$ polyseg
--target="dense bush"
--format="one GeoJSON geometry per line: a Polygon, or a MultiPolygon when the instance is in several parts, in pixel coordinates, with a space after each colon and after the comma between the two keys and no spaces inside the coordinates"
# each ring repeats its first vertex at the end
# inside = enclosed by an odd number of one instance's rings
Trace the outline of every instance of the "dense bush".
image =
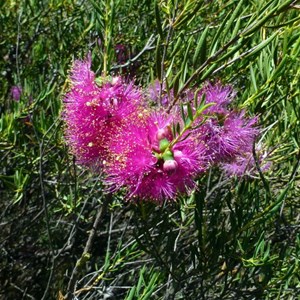
{"type": "Polygon", "coordinates": [[[300,210],[299,149],[300,100],[299,85],[300,60],[299,1],[291,0],[170,1],[46,0],[7,1],[0,2],[1,45],[0,126],[0,206],[1,210],[0,231],[0,299],[9,299],[187,299],[296,299],[300,290],[299,265],[300,242],[299,231],[300,210]],[[181,101],[187,89],[202,87],[207,80],[232,85],[237,93],[235,107],[246,110],[249,116],[258,116],[261,133],[256,142],[267,157],[270,166],[264,173],[256,156],[256,166],[250,176],[230,177],[216,167],[197,179],[197,188],[192,194],[159,205],[149,202],[123,201],[124,193],[106,194],[101,172],[92,172],[76,163],[76,158],[70,155],[64,139],[64,123],[61,116],[63,98],[70,86],[68,74],[75,58],[83,59],[90,53],[95,74],[121,75],[144,88],[157,79],[181,101]]]}

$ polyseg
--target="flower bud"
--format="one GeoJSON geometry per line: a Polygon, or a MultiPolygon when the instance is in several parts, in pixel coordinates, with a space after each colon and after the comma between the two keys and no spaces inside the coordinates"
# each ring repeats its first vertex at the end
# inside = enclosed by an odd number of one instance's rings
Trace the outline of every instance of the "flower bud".
{"type": "Polygon", "coordinates": [[[112,106],[116,107],[118,104],[118,99],[114,98],[112,98],[111,101],[112,106]]]}
{"type": "Polygon", "coordinates": [[[166,136],[165,128],[162,128],[158,130],[156,136],[159,141],[165,138],[166,136]]]}
{"type": "Polygon", "coordinates": [[[170,150],[166,150],[168,151],[165,151],[162,155],[163,160],[165,161],[169,160],[173,160],[174,159],[173,154],[170,150]]]}
{"type": "Polygon", "coordinates": [[[158,129],[156,136],[159,141],[163,139],[172,139],[172,132],[170,126],[166,126],[166,127],[158,129]]]}
{"type": "Polygon", "coordinates": [[[114,76],[116,77],[112,77],[111,82],[112,85],[115,85],[121,83],[121,78],[118,76],[114,76]]]}
{"type": "Polygon", "coordinates": [[[175,172],[178,166],[178,163],[174,160],[166,160],[163,165],[163,170],[168,173],[171,174],[175,172]]]}
{"type": "Polygon", "coordinates": [[[174,158],[176,159],[180,159],[184,156],[182,151],[178,150],[174,150],[173,153],[174,158]]]}
{"type": "Polygon", "coordinates": [[[167,149],[169,145],[169,141],[165,138],[161,140],[160,140],[159,144],[159,148],[161,152],[163,152],[167,149]]]}

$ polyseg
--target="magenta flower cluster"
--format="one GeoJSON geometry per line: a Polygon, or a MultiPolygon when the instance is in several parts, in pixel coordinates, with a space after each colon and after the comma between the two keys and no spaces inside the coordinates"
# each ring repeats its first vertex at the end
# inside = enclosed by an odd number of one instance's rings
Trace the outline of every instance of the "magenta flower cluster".
{"type": "Polygon", "coordinates": [[[197,116],[197,108],[191,106],[196,92],[189,90],[180,105],[175,105],[168,114],[167,108],[174,99],[172,91],[166,93],[158,83],[153,84],[145,91],[131,83],[127,83],[119,77],[105,77],[96,78],[94,73],[91,69],[91,60],[83,61],[75,61],[71,73],[71,87],[64,100],[65,104],[63,113],[66,126],[66,138],[72,152],[80,163],[104,174],[104,179],[108,190],[112,192],[121,190],[125,192],[127,199],[131,199],[161,202],[165,200],[174,200],[178,194],[188,194],[196,188],[196,179],[210,168],[217,165],[222,167],[230,173],[232,165],[235,172],[240,163],[241,159],[251,153],[254,140],[259,131],[256,126],[257,118],[247,118],[244,111],[235,111],[228,108],[234,98],[235,94],[230,86],[223,86],[219,83],[213,84],[207,83],[196,95],[200,99],[204,95],[208,106],[201,114],[197,116]],[[192,120],[186,121],[191,115],[191,110],[196,117],[192,120]]]}

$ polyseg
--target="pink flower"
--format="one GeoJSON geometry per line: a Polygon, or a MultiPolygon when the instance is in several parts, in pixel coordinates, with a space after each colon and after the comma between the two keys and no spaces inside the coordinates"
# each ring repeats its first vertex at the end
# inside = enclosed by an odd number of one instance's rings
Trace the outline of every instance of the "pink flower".
{"type": "MultiPolygon", "coordinates": [[[[251,152],[252,147],[255,137],[258,135],[259,131],[256,126],[257,118],[247,118],[244,111],[236,112],[230,110],[228,106],[233,99],[235,94],[231,86],[223,86],[219,83],[215,84],[207,83],[200,91],[198,94],[198,101],[205,93],[205,103],[215,103],[204,111],[204,114],[207,117],[201,116],[194,122],[193,126],[197,128],[193,133],[193,136],[197,136],[200,141],[206,145],[205,153],[205,157],[210,159],[211,164],[214,165],[228,160],[232,161],[233,158],[246,152],[251,152]]],[[[190,102],[190,104],[194,114],[196,113],[194,106],[193,108],[194,93],[191,89],[186,92],[187,102],[190,102]]],[[[183,109],[187,119],[188,115],[184,105],[183,109]]]]}
{"type": "MultiPolygon", "coordinates": [[[[147,91],[149,99],[150,100],[154,102],[154,104],[160,104],[165,107],[170,103],[169,98],[166,90],[166,86],[164,83],[161,87],[161,84],[159,80],[157,79],[148,87],[148,91],[147,91]]],[[[173,91],[170,91],[170,97],[173,97],[173,91]]]]}
{"type": "MultiPolygon", "coordinates": [[[[224,86],[219,82],[215,83],[207,82],[201,90],[197,94],[198,101],[199,103],[203,95],[205,95],[205,103],[215,103],[211,106],[205,110],[205,114],[214,115],[225,115],[229,113],[229,106],[236,94],[231,85],[224,86]]],[[[190,89],[189,89],[185,91],[182,101],[186,103],[187,102],[194,103],[195,91],[190,89]]]]}
{"type": "MultiPolygon", "coordinates": [[[[188,194],[196,188],[195,179],[209,168],[212,164],[220,164],[229,173],[245,172],[245,160],[251,152],[252,146],[258,130],[255,126],[257,118],[246,118],[244,112],[234,112],[229,110],[228,105],[233,99],[234,93],[231,87],[226,86],[207,84],[199,93],[199,98],[205,93],[207,103],[215,103],[205,111],[206,117],[201,116],[196,120],[190,118],[191,123],[184,123],[180,116],[180,107],[175,105],[170,114],[164,113],[162,109],[156,111],[144,102],[146,97],[132,83],[126,84],[120,77],[108,78],[97,78],[91,68],[91,58],[84,61],[75,60],[71,74],[71,84],[69,92],[65,95],[64,117],[66,124],[66,138],[72,152],[80,163],[95,169],[101,166],[105,175],[105,181],[110,191],[125,190],[127,199],[154,201],[160,203],[165,200],[174,200],[178,194],[188,194]],[[174,125],[180,125],[175,137],[173,131],[174,125]]],[[[163,106],[168,104],[169,99],[164,91],[160,92],[161,85],[157,81],[149,89],[147,97],[156,102],[161,101],[163,106]]],[[[190,102],[195,92],[190,90],[185,93],[185,103],[190,102]]],[[[190,107],[184,105],[183,112],[187,116],[191,113],[190,107]]],[[[197,107],[192,109],[192,113],[196,113],[197,107]]],[[[173,97],[171,91],[169,97],[173,97]]]]}
{"type": "Polygon", "coordinates": [[[101,165],[107,154],[107,144],[111,137],[115,135],[117,130],[128,116],[135,114],[142,101],[141,93],[132,84],[124,84],[120,78],[112,78],[110,81],[105,78],[100,78],[103,82],[98,85],[95,80],[95,74],[90,70],[91,64],[91,60],[81,61],[76,60],[73,66],[71,76],[71,85],[70,90],[65,97],[64,118],[66,122],[66,138],[71,148],[71,152],[75,155],[80,163],[90,166],[97,166],[101,165]]]}
{"type": "Polygon", "coordinates": [[[205,112],[205,113],[214,114],[225,115],[229,112],[228,107],[228,106],[235,96],[236,93],[235,93],[233,89],[230,85],[224,86],[219,82],[215,83],[217,84],[207,83],[200,91],[197,99],[201,99],[202,95],[205,94],[205,102],[208,103],[215,103],[214,105],[208,108],[205,112]]]}
{"type": "Polygon", "coordinates": [[[198,130],[198,131],[207,147],[207,154],[211,157],[213,165],[214,164],[231,159],[240,154],[251,151],[254,140],[259,131],[255,126],[258,118],[246,118],[243,111],[239,113],[232,112],[219,118],[219,115],[209,118],[198,130]]]}
{"type": "MultiPolygon", "coordinates": [[[[178,193],[188,193],[195,188],[195,184],[194,179],[196,175],[204,171],[207,166],[203,156],[204,152],[204,146],[191,136],[175,144],[169,151],[168,158],[164,158],[164,153],[168,151],[160,150],[160,142],[158,132],[168,127],[175,119],[162,113],[144,113],[143,117],[130,123],[120,129],[115,138],[111,140],[109,145],[110,153],[105,169],[107,176],[106,182],[110,185],[112,190],[118,190],[125,186],[127,190],[127,199],[132,197],[137,199],[155,201],[161,203],[164,199],[169,200],[174,199],[178,193]]],[[[173,137],[168,135],[167,142],[171,142],[173,137]]]]}
{"type": "MultiPolygon", "coordinates": [[[[245,177],[253,177],[257,174],[257,170],[252,151],[242,153],[236,157],[233,161],[227,162],[221,164],[222,169],[226,172],[226,174],[230,176],[245,177]]],[[[271,166],[271,162],[266,160],[270,154],[261,151],[261,145],[256,145],[256,153],[258,160],[259,165],[262,172],[267,171],[271,166]]]]}

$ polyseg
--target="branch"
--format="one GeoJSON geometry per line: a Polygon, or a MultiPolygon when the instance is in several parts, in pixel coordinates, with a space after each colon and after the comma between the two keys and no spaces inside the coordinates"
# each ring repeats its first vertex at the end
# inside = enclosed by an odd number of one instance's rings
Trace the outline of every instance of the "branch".
{"type": "Polygon", "coordinates": [[[74,298],[75,287],[79,273],[82,268],[90,258],[90,253],[89,253],[92,247],[96,231],[101,219],[105,213],[107,209],[108,205],[112,198],[112,194],[108,194],[103,203],[99,208],[99,209],[95,218],[93,226],[89,234],[85,247],[81,256],[77,261],[69,281],[67,289],[67,293],[64,298],[66,300],[70,300],[74,298]]]}
{"type": "Polygon", "coordinates": [[[110,71],[116,70],[122,68],[128,67],[131,63],[135,62],[144,52],[154,49],[155,47],[152,46],[155,39],[153,33],[148,40],[146,44],[142,50],[134,57],[133,58],[128,60],[125,64],[118,65],[111,67],[110,71]]]}

